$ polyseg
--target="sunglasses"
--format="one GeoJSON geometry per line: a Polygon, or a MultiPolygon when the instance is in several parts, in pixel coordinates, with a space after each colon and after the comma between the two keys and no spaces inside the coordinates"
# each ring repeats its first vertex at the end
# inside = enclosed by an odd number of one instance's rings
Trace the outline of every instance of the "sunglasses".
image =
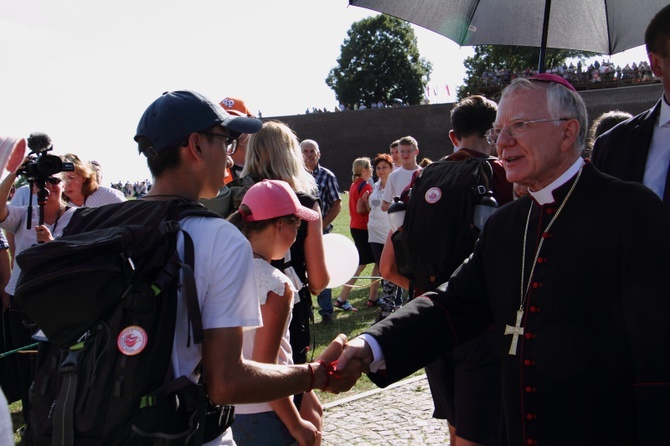
{"type": "Polygon", "coordinates": [[[57,185],[61,183],[62,181],[62,179],[57,177],[50,177],[46,179],[47,182],[52,185],[57,185]]]}

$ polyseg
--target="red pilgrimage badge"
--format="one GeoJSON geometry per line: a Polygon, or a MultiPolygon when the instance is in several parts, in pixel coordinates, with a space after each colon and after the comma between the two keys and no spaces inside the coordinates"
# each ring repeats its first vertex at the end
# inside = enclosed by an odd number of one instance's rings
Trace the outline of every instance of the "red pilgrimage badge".
{"type": "Polygon", "coordinates": [[[142,352],[146,346],[148,339],[146,331],[142,327],[135,325],[129,326],[123,329],[118,336],[117,341],[117,347],[122,354],[129,356],[133,356],[142,352]]]}

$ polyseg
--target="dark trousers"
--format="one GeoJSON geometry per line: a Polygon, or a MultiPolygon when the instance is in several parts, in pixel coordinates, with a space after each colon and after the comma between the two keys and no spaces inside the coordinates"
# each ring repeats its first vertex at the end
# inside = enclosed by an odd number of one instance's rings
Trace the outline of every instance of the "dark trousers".
{"type": "MultiPolygon", "coordinates": [[[[12,349],[23,347],[34,343],[32,336],[36,330],[34,325],[25,313],[15,301],[12,296],[10,302],[10,308],[7,313],[9,329],[12,349]]],[[[34,372],[34,365],[35,353],[17,352],[13,356],[15,357],[18,374],[12,385],[19,390],[23,406],[23,412],[24,420],[28,420],[30,408],[29,391],[32,383],[34,372]]]]}

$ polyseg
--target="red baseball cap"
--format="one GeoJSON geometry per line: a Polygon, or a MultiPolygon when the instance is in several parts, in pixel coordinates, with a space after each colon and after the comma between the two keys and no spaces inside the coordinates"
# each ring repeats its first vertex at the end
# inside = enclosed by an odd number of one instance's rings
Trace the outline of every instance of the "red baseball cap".
{"type": "Polygon", "coordinates": [[[309,208],[304,206],[299,202],[298,198],[287,182],[276,180],[264,180],[255,184],[250,188],[246,192],[241,203],[251,209],[249,214],[240,210],[246,222],[259,221],[285,216],[294,215],[303,220],[312,221],[319,219],[319,213],[309,208]]]}

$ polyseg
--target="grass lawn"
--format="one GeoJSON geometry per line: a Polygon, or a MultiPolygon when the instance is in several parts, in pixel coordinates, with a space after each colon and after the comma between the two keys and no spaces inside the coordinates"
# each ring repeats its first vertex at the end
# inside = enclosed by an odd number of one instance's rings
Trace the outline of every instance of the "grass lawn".
{"type": "MultiPolygon", "coordinates": [[[[353,306],[360,310],[356,312],[346,312],[335,308],[332,324],[325,325],[321,323],[321,319],[318,313],[318,306],[314,297],[315,322],[312,327],[312,336],[315,344],[314,353],[315,359],[339,333],[344,333],[350,339],[358,335],[374,322],[378,312],[378,308],[368,308],[366,304],[369,294],[369,286],[372,279],[359,279],[351,292],[349,300],[353,306]]],[[[349,392],[336,395],[319,391],[317,393],[322,403],[329,402],[373,389],[377,387],[364,375],[349,392]]],[[[351,238],[349,230],[349,223],[348,194],[342,194],[342,211],[334,222],[334,232],[351,238]]],[[[14,422],[15,430],[24,424],[21,415],[21,403],[17,402],[10,405],[10,409],[14,422]]],[[[361,277],[367,277],[371,276],[372,265],[370,265],[361,273],[361,277]]],[[[340,294],[342,287],[333,289],[333,300],[337,298],[340,294]]],[[[414,374],[423,373],[422,370],[414,374]]],[[[18,437],[14,437],[17,442],[18,437]]]]}
{"type": "MultiPolygon", "coordinates": [[[[355,285],[348,299],[359,312],[346,312],[335,308],[333,322],[327,325],[320,323],[320,317],[318,313],[318,306],[314,297],[315,322],[312,327],[312,335],[315,341],[315,347],[314,358],[316,358],[339,333],[345,333],[350,340],[361,333],[374,322],[378,312],[378,308],[370,308],[366,306],[369,294],[370,279],[359,279],[355,285]]],[[[322,403],[329,402],[373,389],[377,387],[364,375],[350,391],[336,395],[319,391],[317,393],[322,403]]],[[[348,194],[342,194],[342,210],[334,222],[334,232],[351,238],[349,230],[349,221],[348,194]]],[[[368,265],[359,277],[371,277],[372,265],[368,265]]],[[[340,294],[342,287],[333,289],[333,301],[340,294]]],[[[420,370],[413,375],[422,374],[424,370],[420,370]]]]}

